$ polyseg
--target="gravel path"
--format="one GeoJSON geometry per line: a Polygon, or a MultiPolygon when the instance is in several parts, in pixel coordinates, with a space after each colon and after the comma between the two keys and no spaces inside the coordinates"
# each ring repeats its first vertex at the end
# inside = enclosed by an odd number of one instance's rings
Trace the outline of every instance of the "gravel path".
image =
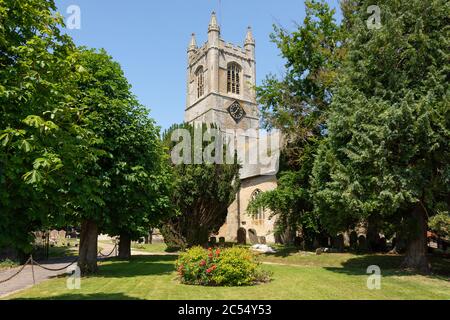
{"type": "MultiPolygon", "coordinates": [[[[44,267],[52,269],[58,269],[65,268],[62,270],[54,271],[46,270],[36,265],[32,266],[28,265],[16,276],[12,279],[6,282],[0,284],[0,298],[3,298],[11,294],[28,288],[34,285],[58,276],[61,275],[66,274],[67,270],[65,267],[78,258],[74,256],[72,257],[55,258],[42,262],[38,261],[44,267]],[[33,274],[32,269],[34,269],[34,282],[33,279],[33,274]]],[[[0,282],[18,272],[23,266],[12,268],[0,272],[0,282]]],[[[109,255],[115,246],[103,243],[100,245],[102,249],[101,253],[104,255],[109,255]]],[[[99,259],[105,259],[101,255],[99,255],[99,259]]]]}

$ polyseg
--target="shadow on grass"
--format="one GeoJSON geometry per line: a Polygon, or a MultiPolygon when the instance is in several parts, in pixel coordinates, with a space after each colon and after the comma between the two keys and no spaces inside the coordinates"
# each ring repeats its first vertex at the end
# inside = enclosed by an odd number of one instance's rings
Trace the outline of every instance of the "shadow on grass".
{"type": "MultiPolygon", "coordinates": [[[[402,255],[383,255],[366,255],[356,256],[341,263],[342,267],[325,267],[326,270],[349,275],[367,275],[367,267],[373,265],[379,266],[383,276],[415,275],[419,275],[420,273],[403,269],[400,267],[404,258],[402,255]]],[[[431,256],[430,255],[429,260],[432,266],[432,273],[426,277],[443,280],[450,280],[450,260],[441,257],[431,256]]]]}
{"type": "Polygon", "coordinates": [[[270,256],[279,257],[285,258],[291,255],[299,252],[299,248],[292,246],[275,246],[276,251],[275,253],[271,253],[270,256]]]}
{"type": "Polygon", "coordinates": [[[106,278],[108,277],[117,278],[141,276],[160,275],[169,274],[175,271],[174,262],[177,258],[177,256],[154,255],[150,256],[143,255],[141,256],[132,256],[131,260],[121,260],[118,258],[112,258],[107,260],[107,263],[100,265],[99,272],[94,276],[106,278]]]}
{"type": "Polygon", "coordinates": [[[144,300],[135,297],[131,297],[126,295],[122,293],[106,293],[84,294],[77,294],[64,294],[56,296],[43,298],[16,298],[11,300],[144,300]]]}

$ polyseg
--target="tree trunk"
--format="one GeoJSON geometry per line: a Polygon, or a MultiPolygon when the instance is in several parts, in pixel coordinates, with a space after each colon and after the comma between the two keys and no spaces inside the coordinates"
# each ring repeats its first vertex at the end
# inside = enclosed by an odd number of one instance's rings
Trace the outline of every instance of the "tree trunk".
{"type": "Polygon", "coordinates": [[[402,265],[406,268],[416,270],[422,273],[428,273],[431,271],[427,256],[427,220],[426,213],[422,205],[419,202],[413,209],[411,214],[412,222],[412,229],[409,234],[406,249],[406,253],[405,258],[402,265]]]}
{"type": "Polygon", "coordinates": [[[97,264],[97,259],[98,249],[97,247],[98,227],[95,221],[89,220],[84,220],[81,226],[81,230],[79,250],[79,258],[78,265],[81,269],[81,273],[84,274],[96,273],[98,269],[97,264]]]}
{"type": "Polygon", "coordinates": [[[121,233],[120,235],[119,244],[119,258],[129,260],[131,257],[131,238],[129,234],[125,233],[121,233]]]}
{"type": "Polygon", "coordinates": [[[378,232],[379,230],[378,225],[379,217],[377,216],[372,215],[368,217],[367,232],[366,238],[367,242],[367,247],[370,253],[371,252],[378,252],[379,250],[379,245],[380,237],[378,232]]]}
{"type": "Polygon", "coordinates": [[[145,244],[152,244],[153,229],[149,229],[149,230],[146,236],[145,237],[145,244]]]}

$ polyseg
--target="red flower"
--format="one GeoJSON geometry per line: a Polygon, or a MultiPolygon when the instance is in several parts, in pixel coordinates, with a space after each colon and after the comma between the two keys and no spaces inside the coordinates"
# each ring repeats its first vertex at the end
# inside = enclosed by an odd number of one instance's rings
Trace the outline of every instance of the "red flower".
{"type": "Polygon", "coordinates": [[[218,267],[216,265],[212,265],[211,270],[214,270],[218,267]]]}
{"type": "Polygon", "coordinates": [[[206,271],[208,273],[210,273],[212,271],[209,267],[206,271]]]}
{"type": "Polygon", "coordinates": [[[210,247],[209,246],[208,251],[212,251],[212,248],[210,247]]]}
{"type": "Polygon", "coordinates": [[[203,259],[200,263],[200,266],[202,266],[206,265],[206,261],[204,260],[203,259]]]}
{"type": "Polygon", "coordinates": [[[217,249],[216,251],[216,255],[219,255],[220,253],[220,249],[217,249]]]}

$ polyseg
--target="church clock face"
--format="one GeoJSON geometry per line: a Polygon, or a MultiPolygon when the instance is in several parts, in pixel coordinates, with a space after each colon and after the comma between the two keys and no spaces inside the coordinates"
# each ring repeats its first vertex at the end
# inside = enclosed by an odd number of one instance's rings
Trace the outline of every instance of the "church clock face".
{"type": "Polygon", "coordinates": [[[245,110],[242,108],[238,101],[234,101],[227,109],[230,115],[234,120],[237,124],[238,123],[243,119],[246,114],[245,110]]]}

